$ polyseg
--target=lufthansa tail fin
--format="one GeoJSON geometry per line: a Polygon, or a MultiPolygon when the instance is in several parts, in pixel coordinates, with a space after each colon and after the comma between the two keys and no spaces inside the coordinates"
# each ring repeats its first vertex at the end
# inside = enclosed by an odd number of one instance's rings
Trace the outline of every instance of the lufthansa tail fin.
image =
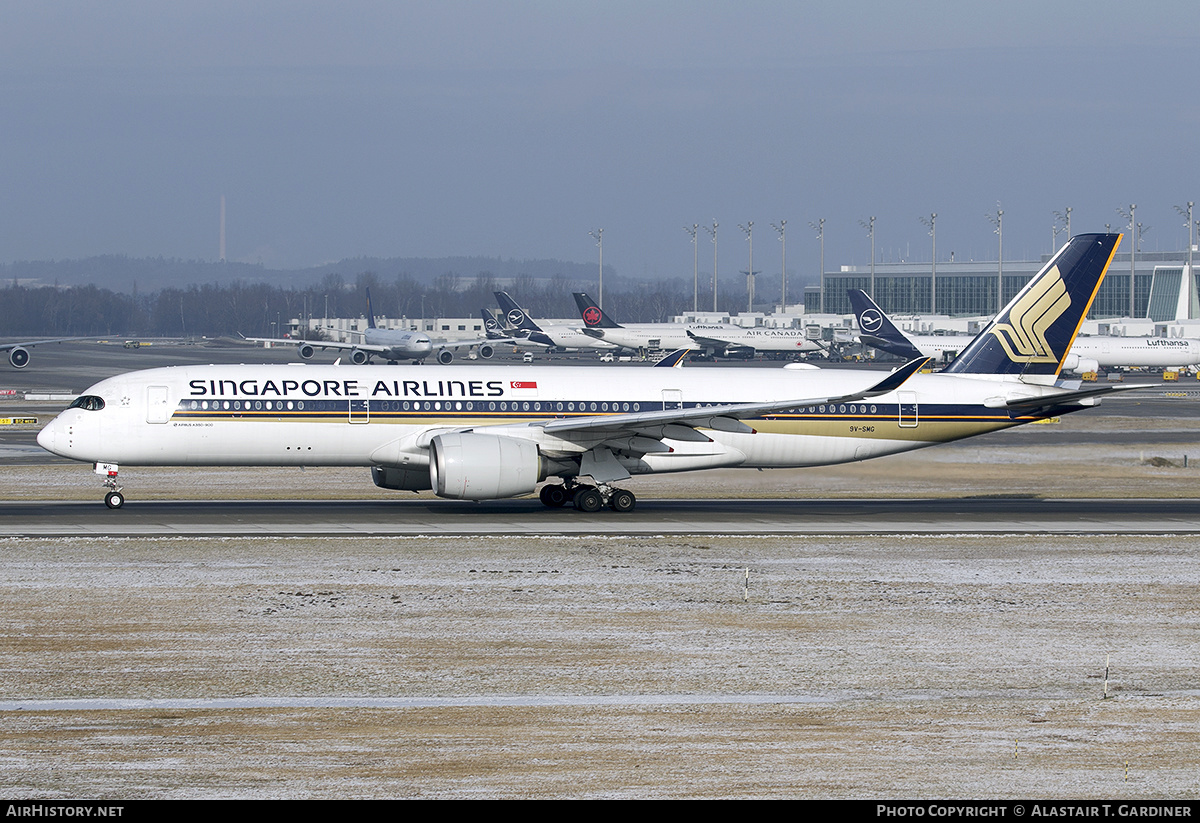
{"type": "Polygon", "coordinates": [[[502,332],[502,326],[490,310],[486,308],[482,308],[481,313],[486,337],[490,339],[501,338],[505,336],[502,332]]]}
{"type": "Polygon", "coordinates": [[[902,331],[894,324],[865,291],[858,289],[848,290],[848,294],[860,331],[860,339],[866,344],[886,352],[897,355],[909,360],[922,356],[920,351],[902,331]]]}
{"type": "Polygon", "coordinates": [[[1086,234],[1073,237],[954,360],[943,373],[1009,375],[1031,377],[1055,378],[1091,306],[1121,240],[1121,234],[1086,234]]]}
{"type": "Polygon", "coordinates": [[[494,295],[504,315],[506,322],[517,329],[532,332],[538,332],[543,331],[532,319],[525,310],[520,307],[513,298],[503,291],[496,291],[494,295]]]}
{"type": "Polygon", "coordinates": [[[603,311],[586,293],[573,293],[574,298],[581,313],[581,317],[586,328],[623,328],[606,315],[603,311]]]}

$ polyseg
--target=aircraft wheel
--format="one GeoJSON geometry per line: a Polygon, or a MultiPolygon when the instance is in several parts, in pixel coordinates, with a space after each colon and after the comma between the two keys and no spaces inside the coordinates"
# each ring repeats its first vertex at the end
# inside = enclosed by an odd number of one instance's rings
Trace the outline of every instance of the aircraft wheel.
{"type": "Polygon", "coordinates": [[[616,512],[628,512],[634,509],[636,502],[635,496],[632,492],[622,489],[618,489],[613,492],[608,505],[616,512]]]}
{"type": "Polygon", "coordinates": [[[598,512],[603,505],[603,498],[598,489],[590,488],[580,489],[574,496],[574,505],[577,510],[588,513],[598,512]]]}
{"type": "Polygon", "coordinates": [[[556,508],[564,506],[568,500],[568,496],[565,489],[561,484],[553,483],[543,487],[539,495],[542,503],[547,507],[556,508]]]}
{"type": "Polygon", "coordinates": [[[124,504],[125,500],[122,492],[112,491],[105,495],[105,505],[110,509],[120,509],[124,504]]]}

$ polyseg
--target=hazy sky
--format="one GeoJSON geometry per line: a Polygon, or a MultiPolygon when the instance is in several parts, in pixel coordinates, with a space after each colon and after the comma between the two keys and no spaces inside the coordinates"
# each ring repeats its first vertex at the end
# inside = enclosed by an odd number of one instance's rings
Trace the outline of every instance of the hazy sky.
{"type": "MultiPolygon", "coordinates": [[[[629,277],[692,276],[692,247],[684,225],[718,223],[720,271],[746,269],[748,244],[738,224],[754,221],[755,269],[778,272],[781,243],[769,224],[787,219],[788,269],[816,271],[819,247],[809,223],[826,218],[826,265],[869,263],[869,239],[859,223],[875,215],[879,258],[929,260],[931,239],[918,218],[937,211],[938,259],[995,259],[997,238],[988,216],[1003,207],[1005,258],[1029,258],[1050,251],[1053,212],[1071,205],[1075,232],[1124,226],[1115,209],[1137,203],[1146,249],[1182,249],[1188,234],[1173,206],[1200,199],[1200,4],[1196,0],[978,3],[866,0],[842,2],[291,2],[79,2],[7,0],[0,18],[0,261],[116,255],[217,258],[219,197],[227,196],[227,257],[274,266],[301,266],[360,255],[597,259],[590,230],[604,228],[604,261],[629,277]]],[[[712,239],[700,229],[701,270],[712,268],[712,239]]]]}

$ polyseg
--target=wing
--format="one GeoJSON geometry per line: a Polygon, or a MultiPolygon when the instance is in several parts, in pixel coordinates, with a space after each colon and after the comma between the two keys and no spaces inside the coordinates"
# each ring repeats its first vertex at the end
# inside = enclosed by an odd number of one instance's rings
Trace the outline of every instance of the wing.
{"type": "Polygon", "coordinates": [[[0,343],[0,352],[7,351],[16,348],[31,348],[39,345],[89,339],[80,337],[65,337],[67,338],[46,339],[42,340],[4,343],[0,343]]]}
{"type": "Polygon", "coordinates": [[[349,350],[353,349],[382,354],[390,351],[392,347],[357,343],[316,340],[309,340],[294,338],[269,338],[247,337],[241,337],[248,342],[261,343],[268,343],[276,345],[290,345],[294,346],[307,345],[315,349],[324,350],[328,349],[349,350]]]}

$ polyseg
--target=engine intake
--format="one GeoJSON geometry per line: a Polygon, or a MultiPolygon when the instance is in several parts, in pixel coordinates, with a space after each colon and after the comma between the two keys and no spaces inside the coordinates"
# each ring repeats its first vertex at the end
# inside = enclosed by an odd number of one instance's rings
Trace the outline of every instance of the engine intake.
{"type": "Polygon", "coordinates": [[[418,491],[432,489],[430,473],[423,468],[417,471],[402,468],[382,467],[372,467],[372,480],[377,487],[393,490],[418,491]]]}
{"type": "Polygon", "coordinates": [[[536,443],[514,438],[472,433],[448,433],[432,438],[429,479],[434,491],[438,496],[456,499],[481,500],[504,498],[532,493],[543,476],[542,461],[536,443]]]}

